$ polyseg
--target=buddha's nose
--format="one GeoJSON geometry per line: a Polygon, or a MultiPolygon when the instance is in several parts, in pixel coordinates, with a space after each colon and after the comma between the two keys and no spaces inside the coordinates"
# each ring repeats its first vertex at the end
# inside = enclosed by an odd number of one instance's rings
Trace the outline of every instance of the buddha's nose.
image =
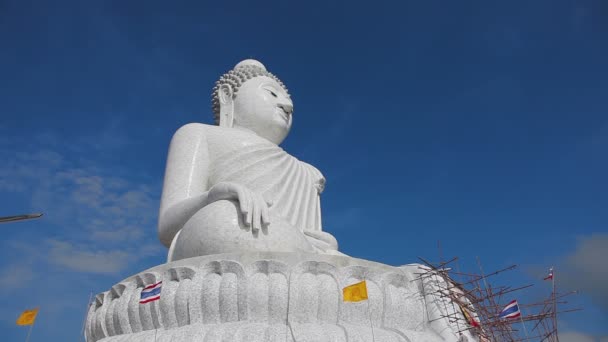
{"type": "Polygon", "coordinates": [[[292,104],[284,103],[279,103],[278,106],[279,107],[286,113],[289,115],[291,115],[293,112],[293,106],[292,104]]]}

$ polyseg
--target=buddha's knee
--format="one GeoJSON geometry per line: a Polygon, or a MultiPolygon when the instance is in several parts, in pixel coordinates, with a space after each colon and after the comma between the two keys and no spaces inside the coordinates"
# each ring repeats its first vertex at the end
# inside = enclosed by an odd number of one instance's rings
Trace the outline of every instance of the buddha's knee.
{"type": "Polygon", "coordinates": [[[314,250],[302,232],[293,227],[281,218],[270,214],[270,224],[256,231],[245,225],[237,201],[222,200],[211,203],[200,210],[188,220],[177,237],[173,253],[173,260],[177,260],[191,257],[214,254],[251,251],[306,252],[310,252],[314,250]]]}

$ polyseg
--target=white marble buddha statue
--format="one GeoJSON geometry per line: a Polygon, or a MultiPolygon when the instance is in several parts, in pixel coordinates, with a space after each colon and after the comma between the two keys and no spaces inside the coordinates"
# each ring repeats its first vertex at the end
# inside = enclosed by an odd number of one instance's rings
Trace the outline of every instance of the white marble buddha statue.
{"type": "Polygon", "coordinates": [[[247,251],[302,252],[338,254],[336,238],[322,230],[320,203],[320,196],[326,180],[316,168],[295,158],[279,147],[290,131],[293,118],[293,104],[285,86],[258,61],[245,59],[220,78],[212,94],[216,126],[193,123],[181,127],[175,134],[170,144],[162,195],[158,228],[159,240],[169,248],[168,262],[203,255],[247,251]]]}

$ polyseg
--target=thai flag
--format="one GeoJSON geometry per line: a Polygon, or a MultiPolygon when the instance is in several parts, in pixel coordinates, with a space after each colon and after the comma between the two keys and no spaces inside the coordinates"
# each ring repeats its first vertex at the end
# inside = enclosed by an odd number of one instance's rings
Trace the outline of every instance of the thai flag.
{"type": "Polygon", "coordinates": [[[143,304],[154,301],[160,299],[162,281],[160,281],[154,284],[153,284],[146,287],[141,291],[141,295],[139,303],[143,304]]]}
{"type": "Polygon", "coordinates": [[[506,319],[517,318],[521,316],[521,312],[520,312],[517,300],[514,300],[509,303],[508,303],[498,316],[502,319],[506,319]]]}
{"type": "Polygon", "coordinates": [[[548,276],[543,279],[545,280],[549,280],[553,279],[554,275],[553,272],[553,268],[550,268],[548,276]]]}

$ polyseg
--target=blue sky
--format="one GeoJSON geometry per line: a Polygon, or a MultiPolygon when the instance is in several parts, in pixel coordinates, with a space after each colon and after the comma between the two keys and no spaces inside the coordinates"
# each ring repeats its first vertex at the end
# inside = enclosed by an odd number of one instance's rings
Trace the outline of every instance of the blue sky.
{"type": "Polygon", "coordinates": [[[27,330],[13,323],[23,308],[42,307],[30,341],[62,341],[78,339],[89,293],[105,291],[123,278],[163,262],[167,253],[156,238],[156,221],[168,142],[176,129],[189,122],[211,123],[210,90],[218,77],[244,58],[258,58],[289,87],[295,106],[293,130],[282,146],[295,156],[318,167],[328,180],[322,201],[324,228],[335,235],[346,254],[395,265],[417,262],[417,256],[439,260],[438,240],[443,258],[458,255],[461,269],[477,272],[476,255],[487,271],[518,263],[519,269],[496,279],[497,285],[536,285],[516,296],[521,302],[538,300],[549,294],[548,284],[541,281],[550,265],[555,265],[560,288],[581,290],[570,306],[584,306],[584,312],[560,316],[560,330],[580,341],[608,336],[608,179],[608,46],[607,3],[602,1],[519,1],[500,4],[486,1],[322,2],[265,1],[263,7],[252,2],[150,1],[44,1],[0,0],[0,199],[0,215],[44,211],[41,220],[1,225],[0,258],[0,328],[7,340],[24,340],[27,330]]]}

